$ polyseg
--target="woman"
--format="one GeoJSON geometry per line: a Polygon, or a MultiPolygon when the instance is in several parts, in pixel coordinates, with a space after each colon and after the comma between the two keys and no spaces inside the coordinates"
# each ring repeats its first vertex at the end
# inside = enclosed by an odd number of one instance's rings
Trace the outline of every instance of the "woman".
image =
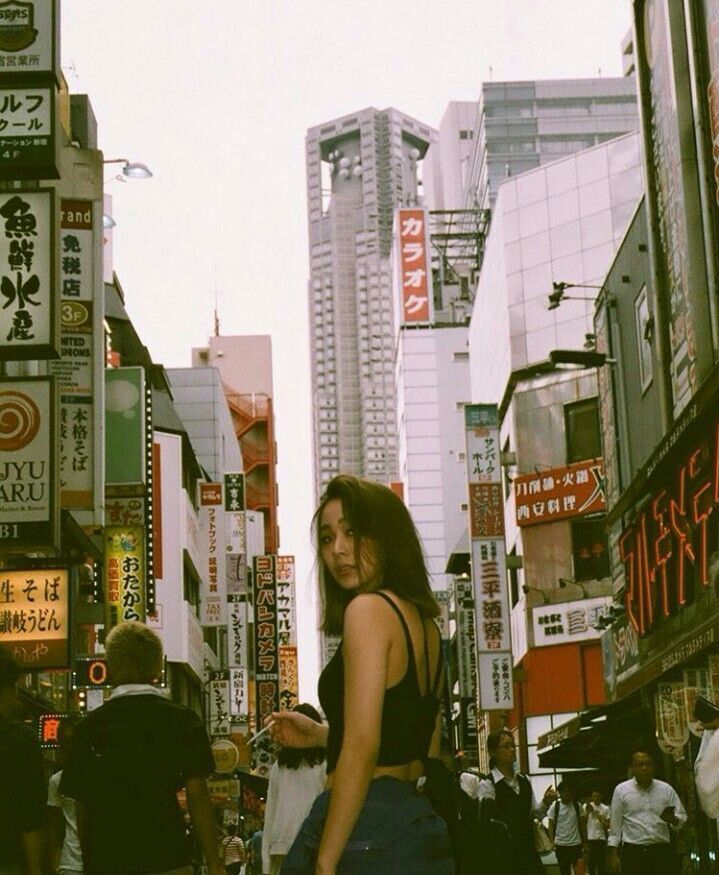
{"type": "MultiPolygon", "coordinates": [[[[296,838],[302,823],[308,814],[314,801],[323,790],[326,775],[324,746],[304,748],[281,748],[270,771],[265,813],[262,845],[263,873],[271,875],[279,875],[285,856],[296,838]]],[[[318,724],[322,724],[322,717],[311,704],[302,703],[295,706],[292,710],[308,717],[318,724]]]]}
{"type": "Polygon", "coordinates": [[[423,773],[423,757],[438,755],[440,734],[439,693],[442,670],[440,633],[432,619],[438,615],[416,530],[402,501],[389,488],[342,474],[329,483],[314,518],[324,605],[323,630],[330,635],[343,635],[342,642],[320,677],[319,696],[329,724],[321,726],[303,715],[290,712],[274,713],[273,737],[284,746],[327,745],[327,790],[317,799],[285,861],[282,872],[333,875],[337,873],[430,873],[442,875],[455,871],[446,826],[436,814],[426,796],[417,793],[417,780],[423,773]]]}
{"type": "Polygon", "coordinates": [[[534,819],[543,820],[549,807],[558,798],[552,786],[546,790],[541,804],[537,803],[529,778],[515,771],[516,749],[513,735],[507,730],[503,729],[490,733],[487,740],[487,746],[491,770],[489,777],[478,781],[476,785],[476,794],[479,800],[494,799],[492,817],[504,823],[507,827],[512,875],[542,875],[544,869],[539,855],[535,849],[534,834],[534,819]]]}

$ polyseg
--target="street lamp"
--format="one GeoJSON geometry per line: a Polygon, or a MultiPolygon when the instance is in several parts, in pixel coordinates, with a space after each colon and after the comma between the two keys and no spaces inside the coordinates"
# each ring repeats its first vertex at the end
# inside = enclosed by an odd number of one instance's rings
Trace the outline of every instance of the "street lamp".
{"type": "Polygon", "coordinates": [[[605,286],[599,285],[576,283],[561,282],[553,281],[553,292],[548,295],[549,302],[547,308],[549,310],[557,309],[563,301],[568,300],[594,301],[595,297],[575,296],[567,296],[565,293],[567,289],[578,288],[590,288],[599,290],[603,290],[605,286]]]}
{"type": "Polygon", "coordinates": [[[138,162],[132,162],[128,159],[124,158],[108,159],[103,161],[103,164],[122,164],[122,175],[129,178],[136,179],[144,179],[151,178],[153,174],[145,163],[138,162]]]}
{"type": "Polygon", "coordinates": [[[598,368],[608,364],[616,364],[616,359],[609,358],[606,354],[591,350],[581,349],[583,350],[552,350],[549,354],[549,360],[552,366],[560,369],[564,367],[577,368],[598,368]]]}

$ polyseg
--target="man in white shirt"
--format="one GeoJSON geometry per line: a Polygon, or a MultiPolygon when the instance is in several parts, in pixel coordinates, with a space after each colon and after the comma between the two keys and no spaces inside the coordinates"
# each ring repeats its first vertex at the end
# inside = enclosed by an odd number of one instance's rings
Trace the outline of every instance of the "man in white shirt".
{"type": "Polygon", "coordinates": [[[619,863],[619,849],[621,845],[621,870],[623,875],[677,875],[677,863],[671,844],[671,830],[677,831],[686,821],[686,812],[676,792],[668,783],[654,778],[654,758],[650,749],[636,748],[632,755],[631,765],[633,778],[618,785],[615,789],[611,805],[609,841],[609,871],[617,871],[619,863]]]}
{"type": "Polygon", "coordinates": [[[585,838],[585,830],[584,819],[580,808],[574,796],[573,788],[565,782],[561,782],[557,789],[559,797],[549,809],[547,813],[549,821],[549,832],[555,846],[555,851],[561,875],[571,875],[572,869],[581,857],[585,838]]]}
{"type": "Polygon", "coordinates": [[[588,875],[605,875],[605,864],[607,840],[607,833],[609,828],[610,810],[608,806],[602,802],[602,795],[600,789],[596,788],[592,790],[590,800],[585,805],[588,852],[588,875]]]}

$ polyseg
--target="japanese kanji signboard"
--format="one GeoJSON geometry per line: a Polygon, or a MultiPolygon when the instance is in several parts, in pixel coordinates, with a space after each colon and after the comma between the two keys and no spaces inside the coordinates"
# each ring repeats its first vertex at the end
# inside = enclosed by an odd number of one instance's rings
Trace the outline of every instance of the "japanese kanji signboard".
{"type": "Polygon", "coordinates": [[[276,558],[273,554],[253,557],[254,597],[255,667],[257,714],[257,726],[263,726],[265,719],[274,711],[279,710],[279,672],[280,666],[278,636],[277,615],[276,558]]]}
{"type": "Polygon", "coordinates": [[[546,646],[590,640],[598,640],[603,633],[593,628],[601,614],[605,612],[611,602],[611,598],[599,597],[536,607],[532,609],[532,621],[534,633],[534,646],[546,646]]]}
{"type": "Polygon", "coordinates": [[[249,700],[248,669],[237,667],[229,669],[230,699],[229,698],[230,714],[233,722],[248,723],[249,719],[249,700]]]}
{"type": "Polygon", "coordinates": [[[70,715],[66,713],[43,713],[38,719],[38,737],[40,745],[43,749],[60,749],[63,745],[64,734],[69,723],[70,715]]]}
{"type": "Polygon", "coordinates": [[[295,556],[277,556],[276,561],[278,642],[280,650],[280,701],[283,708],[290,709],[299,702],[297,655],[295,581],[295,556]]]}
{"type": "Polygon", "coordinates": [[[21,667],[35,669],[69,668],[70,617],[69,610],[69,572],[67,568],[0,571],[0,645],[8,650],[21,667]]]}
{"type": "Polygon", "coordinates": [[[228,656],[228,665],[232,667],[248,667],[248,627],[246,594],[238,594],[234,593],[228,595],[227,613],[228,611],[227,626],[228,656]]]}
{"type": "Polygon", "coordinates": [[[0,4],[0,72],[4,79],[15,78],[25,80],[37,79],[43,81],[58,80],[60,73],[59,42],[59,0],[8,0],[0,4]]]}
{"type": "Polygon", "coordinates": [[[210,682],[209,697],[210,735],[213,737],[230,735],[230,682],[228,673],[217,674],[210,682]]]}
{"type": "Polygon", "coordinates": [[[25,552],[35,549],[53,549],[59,544],[59,508],[56,498],[56,439],[55,392],[52,378],[38,377],[22,379],[6,378],[0,382],[0,553],[25,552]]]}
{"type": "Polygon", "coordinates": [[[240,512],[245,510],[245,475],[240,472],[235,473],[227,473],[224,475],[225,497],[225,511],[232,512],[240,512]]]}
{"type": "Polygon", "coordinates": [[[145,540],[144,528],[131,526],[125,527],[108,526],[105,530],[105,600],[106,610],[105,627],[107,631],[119,623],[128,620],[145,621],[146,590],[144,544],[145,540]]]}
{"type": "Polygon", "coordinates": [[[397,214],[397,239],[399,266],[400,299],[401,305],[400,321],[404,323],[427,323],[431,321],[433,309],[432,292],[432,277],[428,253],[428,224],[426,211],[422,209],[400,209],[397,214]]]}
{"type": "Polygon", "coordinates": [[[226,574],[225,527],[223,503],[223,483],[200,483],[199,487],[200,493],[200,506],[199,510],[202,546],[203,546],[203,585],[201,607],[201,622],[203,626],[224,626],[227,621],[226,586],[226,574]]]}
{"type": "Polygon", "coordinates": [[[469,509],[469,529],[471,545],[473,597],[480,707],[484,710],[511,708],[513,699],[510,613],[506,571],[506,550],[504,536],[504,510],[499,453],[499,418],[497,405],[465,405],[466,456],[467,462],[469,509]]]}
{"type": "Polygon", "coordinates": [[[515,477],[513,484],[516,503],[517,525],[522,526],[534,525],[606,511],[603,459],[599,458],[580,462],[573,465],[515,477]]]}
{"type": "Polygon", "coordinates": [[[93,269],[93,218],[91,201],[62,200],[61,205],[61,263],[60,340],[61,358],[49,362],[50,372],[56,376],[59,394],[60,436],[60,493],[62,506],[70,508],[93,508],[95,413],[93,399],[94,393],[95,349],[93,325],[94,284],[93,269]]]}
{"type": "Polygon", "coordinates": [[[15,190],[0,193],[0,296],[0,360],[38,359],[55,358],[59,355],[56,297],[56,237],[57,221],[55,192],[49,189],[15,190]]]}
{"type": "Polygon", "coordinates": [[[57,155],[55,91],[54,87],[12,87],[5,85],[0,88],[0,180],[54,179],[59,177],[57,155]]]}
{"type": "Polygon", "coordinates": [[[471,580],[455,579],[455,607],[457,627],[457,669],[460,698],[476,699],[476,647],[473,588],[471,580]]]}

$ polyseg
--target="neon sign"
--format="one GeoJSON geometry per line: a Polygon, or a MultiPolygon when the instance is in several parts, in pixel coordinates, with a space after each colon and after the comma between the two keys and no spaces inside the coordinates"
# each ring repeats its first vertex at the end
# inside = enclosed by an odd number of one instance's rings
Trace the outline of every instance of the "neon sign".
{"type": "Polygon", "coordinates": [[[653,494],[638,516],[620,537],[619,549],[625,572],[626,585],[625,602],[628,618],[640,636],[648,635],[663,618],[667,618],[695,601],[699,593],[711,584],[713,560],[719,547],[719,531],[716,525],[709,527],[709,520],[719,504],[719,423],[712,433],[687,455],[678,469],[674,469],[661,489],[653,494]]]}

